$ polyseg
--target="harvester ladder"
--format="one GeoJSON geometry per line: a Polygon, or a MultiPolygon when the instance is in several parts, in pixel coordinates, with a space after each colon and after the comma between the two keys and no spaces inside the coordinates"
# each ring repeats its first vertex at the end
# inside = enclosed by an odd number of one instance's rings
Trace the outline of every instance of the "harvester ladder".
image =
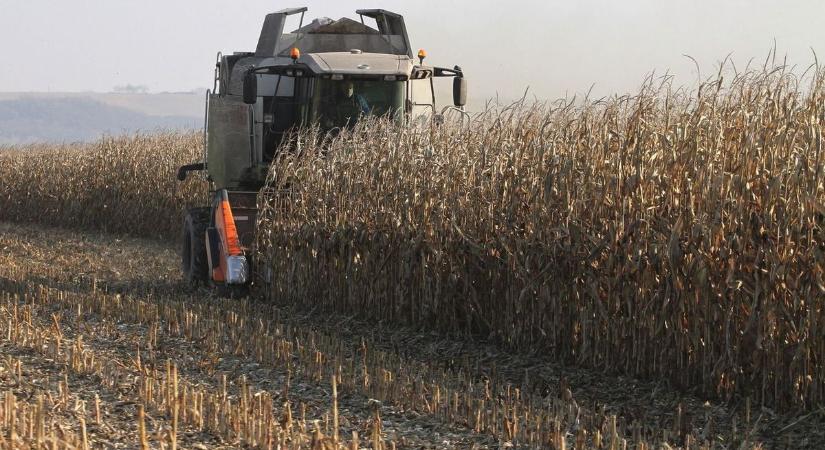
{"type": "Polygon", "coordinates": [[[217,87],[220,76],[220,68],[222,56],[222,52],[217,52],[215,67],[212,92],[217,92],[217,87]]]}

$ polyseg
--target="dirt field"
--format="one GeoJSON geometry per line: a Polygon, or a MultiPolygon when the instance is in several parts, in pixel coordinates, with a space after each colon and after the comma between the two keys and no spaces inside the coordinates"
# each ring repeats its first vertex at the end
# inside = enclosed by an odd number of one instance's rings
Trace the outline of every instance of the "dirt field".
{"type": "MultiPolygon", "coordinates": [[[[609,449],[612,417],[616,417],[616,445],[667,441],[677,446],[707,442],[718,448],[761,445],[767,448],[821,448],[825,443],[822,412],[786,418],[754,405],[712,403],[664,385],[555,365],[538,355],[512,355],[480,342],[471,342],[343,317],[318,317],[307,304],[287,310],[249,300],[219,300],[206,291],[191,291],[179,281],[177,252],[166,243],[0,223],[0,392],[8,405],[12,395],[18,410],[43,418],[43,435],[83,443],[92,448],[140,448],[138,405],[144,405],[146,442],[156,448],[220,448],[284,446],[323,448],[334,439],[334,422],[339,422],[339,442],[350,442],[356,432],[361,448],[489,448],[558,446],[563,437],[569,447],[592,447],[598,438],[609,449]],[[519,422],[519,410],[531,411],[536,423],[519,422]],[[336,374],[337,408],[333,407],[332,374],[336,374]],[[546,431],[535,425],[557,424],[546,431]]],[[[15,439],[38,438],[38,427],[21,427],[15,439]]],[[[12,434],[4,417],[4,437],[12,434]]]]}

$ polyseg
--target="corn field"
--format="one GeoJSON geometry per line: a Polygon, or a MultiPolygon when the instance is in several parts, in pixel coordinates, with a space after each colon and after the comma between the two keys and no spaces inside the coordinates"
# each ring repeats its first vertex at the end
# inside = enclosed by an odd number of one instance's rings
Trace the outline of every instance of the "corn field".
{"type": "Polygon", "coordinates": [[[406,129],[375,119],[332,138],[310,129],[296,135],[272,167],[259,206],[254,298],[226,299],[182,284],[178,256],[169,240],[178,237],[185,208],[205,204],[206,183],[197,175],[180,184],[174,177],[178,166],[202,159],[200,134],[158,134],[106,138],[91,144],[41,145],[0,149],[0,449],[183,448],[337,449],[476,448],[630,449],[820,448],[825,439],[823,423],[825,292],[825,192],[822,155],[825,97],[822,70],[801,79],[781,68],[710,81],[695,90],[672,88],[667,80],[648,80],[637,95],[545,104],[496,106],[467,120],[406,129]]]}
{"type": "Polygon", "coordinates": [[[825,189],[823,185],[823,127],[825,123],[825,87],[821,70],[804,82],[782,68],[709,81],[696,90],[675,89],[666,81],[648,80],[638,95],[530,106],[522,103],[484,113],[467,123],[411,129],[370,121],[330,142],[308,134],[295,140],[297,151],[281,157],[272,167],[267,188],[261,196],[257,259],[271,299],[361,315],[388,323],[491,338],[513,349],[616,373],[659,379],[724,400],[743,398],[779,409],[820,407],[825,399],[825,310],[825,189]]]}
{"type": "Polygon", "coordinates": [[[182,220],[182,212],[186,207],[205,202],[206,187],[201,178],[193,177],[182,184],[174,177],[178,166],[202,159],[202,136],[197,133],[185,134],[167,133],[104,138],[96,143],[59,145],[35,144],[9,149],[0,149],[0,221],[46,223],[54,226],[105,231],[168,239],[179,238],[182,220]]]}

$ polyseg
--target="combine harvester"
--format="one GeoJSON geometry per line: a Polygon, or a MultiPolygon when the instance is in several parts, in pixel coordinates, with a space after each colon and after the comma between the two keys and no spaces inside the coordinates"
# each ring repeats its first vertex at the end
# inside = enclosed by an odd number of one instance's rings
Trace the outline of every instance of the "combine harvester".
{"type": "Polygon", "coordinates": [[[305,7],[283,10],[266,16],[255,53],[241,52],[230,55],[218,55],[213,90],[208,92],[204,133],[205,153],[203,162],[182,166],[177,177],[183,182],[190,171],[206,171],[209,183],[208,206],[193,208],[186,213],[183,232],[182,267],[186,280],[193,284],[209,283],[232,295],[243,292],[249,281],[252,262],[248,254],[255,237],[257,193],[264,185],[266,174],[284,136],[292,130],[315,125],[329,132],[352,125],[363,115],[388,116],[403,124],[421,117],[436,117],[433,77],[453,77],[453,104],[462,111],[466,101],[467,83],[459,66],[450,69],[423,65],[426,52],[419,50],[416,65],[402,15],[380,9],[357,10],[360,21],[345,18],[335,21],[323,17],[303,26],[305,7]],[[283,33],[287,17],[299,14],[299,28],[291,33],[283,33]],[[365,18],[376,24],[374,28],[365,24],[365,18]]]}

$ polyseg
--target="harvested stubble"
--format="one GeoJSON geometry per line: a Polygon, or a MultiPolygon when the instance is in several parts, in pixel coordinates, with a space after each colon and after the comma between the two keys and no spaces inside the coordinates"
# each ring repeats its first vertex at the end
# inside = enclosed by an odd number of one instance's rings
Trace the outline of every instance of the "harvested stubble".
{"type": "MultiPolygon", "coordinates": [[[[150,301],[99,292],[73,293],[26,282],[26,272],[6,273],[0,287],[0,333],[16,345],[42,352],[74,372],[99,376],[101,389],[128,391],[132,400],[146,405],[172,425],[157,430],[154,442],[171,444],[177,436],[174,415],[179,413],[182,426],[220,436],[225,442],[259,448],[347,448],[352,442],[341,440],[334,446],[336,433],[328,428],[338,420],[337,396],[331,396],[331,412],[323,418],[324,427],[310,425],[303,411],[299,420],[290,405],[289,378],[279,398],[283,407],[274,401],[278,391],[253,393],[243,376],[233,383],[238,392],[229,395],[226,377],[216,388],[188,381],[169,360],[157,360],[154,355],[159,340],[180,339],[192,345],[187,358],[198,362],[200,352],[226,356],[239,354],[258,363],[289,367],[296,380],[320,383],[332,380],[333,392],[360,392],[403,411],[413,411],[472,429],[476,433],[489,434],[502,444],[507,442],[526,448],[625,448],[629,443],[645,449],[648,441],[662,444],[678,442],[688,448],[708,448],[732,445],[760,448],[746,433],[728,435],[710,431],[710,422],[685,427],[677,421],[665,428],[650,427],[580,407],[569,394],[543,400],[522,395],[518,388],[493,382],[480,382],[464,375],[455,376],[426,364],[402,360],[392,355],[365,347],[349,348],[333,337],[302,328],[291,328],[259,318],[276,314],[249,301],[192,302],[184,298],[163,298],[150,301]],[[66,322],[81,330],[92,316],[100,317],[108,326],[95,329],[95,339],[109,340],[122,333],[126,323],[140,324],[148,330],[138,351],[128,359],[118,359],[86,346],[83,336],[66,331],[66,322]]],[[[379,412],[383,407],[377,401],[372,426],[365,433],[374,448],[392,448],[392,440],[386,443],[379,412]]],[[[137,429],[147,429],[138,411],[137,429]]]]}
{"type": "MultiPolygon", "coordinates": [[[[148,449],[152,440],[162,447],[176,448],[179,432],[208,433],[220,437],[224,442],[240,444],[253,448],[316,449],[332,448],[332,438],[324,436],[318,428],[312,429],[304,418],[297,420],[281,418],[286,412],[275,406],[270,393],[252,391],[243,377],[235,384],[239,386],[237,394],[230,394],[225,376],[221,390],[216,390],[188,381],[178,374],[178,367],[170,361],[160,362],[150,359],[142,361],[139,355],[133,360],[121,361],[86,347],[80,334],[71,339],[64,339],[59,319],[43,320],[54,305],[67,299],[57,291],[48,292],[40,287],[39,293],[26,293],[22,299],[6,294],[0,295],[0,332],[17,346],[42,353],[71,372],[91,375],[100,380],[100,389],[130,393],[129,403],[139,402],[135,419],[138,432],[134,443],[148,449]],[[166,419],[169,427],[156,428],[152,438],[147,431],[147,407],[151,407],[153,415],[166,419]]],[[[41,394],[36,407],[17,401],[10,391],[5,396],[5,408],[0,413],[0,424],[5,432],[0,438],[0,448],[18,449],[37,448],[48,443],[54,448],[89,448],[85,421],[101,423],[99,410],[87,411],[85,402],[78,402],[74,407],[79,418],[78,435],[64,431],[57,421],[49,420],[41,394]]],[[[46,410],[69,407],[69,385],[61,383],[58,397],[46,396],[46,410]]],[[[83,308],[72,319],[83,323],[83,308]]],[[[109,302],[117,302],[117,298],[108,298],[109,302]]],[[[382,445],[388,446],[379,435],[382,445]]]]}
{"type": "Polygon", "coordinates": [[[161,134],[108,137],[92,144],[46,145],[37,144],[0,150],[0,221],[31,222],[50,224],[56,226],[100,230],[169,239],[179,237],[183,211],[186,207],[205,202],[205,184],[200,177],[192,177],[184,183],[178,182],[175,176],[178,166],[202,159],[202,139],[200,134],[160,133],[161,134]]]}
{"type": "Polygon", "coordinates": [[[802,86],[793,75],[779,69],[706,82],[696,91],[674,90],[667,84],[647,83],[638,95],[578,103],[512,107],[478,116],[469,126],[445,126],[422,130],[400,128],[374,121],[320,147],[316,136],[302,136],[301,153],[284,156],[273,166],[268,187],[258,202],[262,206],[257,259],[273,279],[268,295],[280,301],[307,303],[387,321],[490,336],[518,349],[597,368],[666,379],[679,386],[727,399],[737,396],[782,409],[818,407],[825,402],[825,343],[821,331],[825,321],[825,189],[823,185],[823,127],[825,123],[825,72],[817,70],[810,85],[802,86]]]}

